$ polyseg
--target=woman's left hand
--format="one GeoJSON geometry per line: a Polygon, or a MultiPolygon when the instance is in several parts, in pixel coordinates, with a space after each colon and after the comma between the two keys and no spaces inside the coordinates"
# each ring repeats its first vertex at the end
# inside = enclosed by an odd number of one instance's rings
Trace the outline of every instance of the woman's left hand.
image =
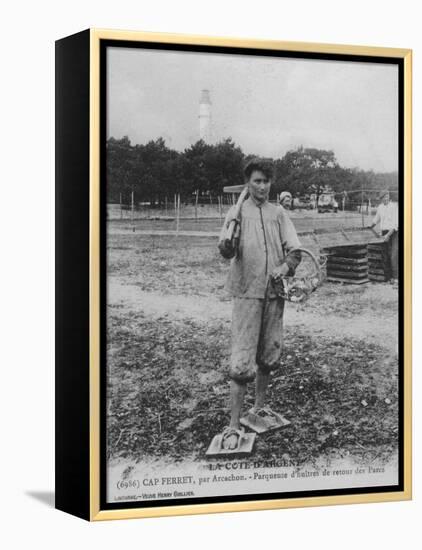
{"type": "Polygon", "coordinates": [[[289,271],[289,266],[286,264],[288,263],[284,263],[274,269],[272,273],[272,278],[274,282],[278,282],[284,277],[288,275],[289,271]]]}

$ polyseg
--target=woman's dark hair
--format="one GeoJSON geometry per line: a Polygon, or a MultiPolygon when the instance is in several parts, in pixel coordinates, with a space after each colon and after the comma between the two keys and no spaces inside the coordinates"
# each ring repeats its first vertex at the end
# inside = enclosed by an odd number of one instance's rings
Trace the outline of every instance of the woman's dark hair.
{"type": "Polygon", "coordinates": [[[268,179],[272,179],[273,175],[273,163],[270,159],[257,158],[253,158],[247,162],[244,168],[244,172],[245,180],[248,181],[254,171],[259,171],[263,173],[268,179]]]}

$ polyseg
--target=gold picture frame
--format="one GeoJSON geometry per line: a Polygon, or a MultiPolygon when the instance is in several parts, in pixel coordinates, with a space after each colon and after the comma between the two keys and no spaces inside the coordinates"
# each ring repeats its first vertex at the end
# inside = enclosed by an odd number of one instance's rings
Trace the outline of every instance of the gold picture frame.
{"type": "Polygon", "coordinates": [[[57,436],[56,459],[57,469],[56,476],[57,508],[92,521],[178,515],[394,501],[411,499],[412,489],[411,392],[411,338],[412,290],[411,267],[412,231],[412,50],[405,49],[277,41],[94,29],[57,41],[56,50],[57,146],[57,211],[56,226],[58,231],[57,290],[58,294],[57,317],[58,321],[56,371],[56,430],[57,436]],[[102,352],[101,345],[102,301],[101,284],[105,262],[101,257],[101,242],[105,222],[101,218],[101,182],[103,177],[101,161],[101,141],[104,131],[101,108],[103,61],[101,57],[101,44],[142,43],[146,46],[150,43],[181,47],[204,46],[209,48],[263,51],[289,52],[298,56],[308,54],[325,59],[329,56],[345,56],[354,59],[388,58],[399,62],[402,72],[402,166],[403,200],[404,228],[403,232],[402,329],[403,362],[402,367],[402,407],[400,419],[402,431],[401,460],[402,476],[400,488],[391,491],[349,492],[345,490],[339,494],[251,500],[243,498],[202,503],[146,506],[120,506],[107,509],[101,505],[100,491],[102,481],[101,446],[104,435],[101,426],[102,405],[101,400],[105,386],[101,379],[102,352]],[[68,148],[78,140],[71,154],[81,155],[77,174],[68,148]],[[78,280],[71,280],[68,270],[71,265],[77,265],[78,280]],[[75,407],[75,392],[82,392],[80,408],[75,407]],[[77,251],[70,251],[70,241],[82,244],[77,251]],[[80,185],[70,189],[77,176],[80,185]],[[64,212],[73,209],[74,215],[69,218],[64,212]],[[69,294],[69,285],[76,291],[69,294]],[[79,229],[73,228],[77,221],[79,229]]]}

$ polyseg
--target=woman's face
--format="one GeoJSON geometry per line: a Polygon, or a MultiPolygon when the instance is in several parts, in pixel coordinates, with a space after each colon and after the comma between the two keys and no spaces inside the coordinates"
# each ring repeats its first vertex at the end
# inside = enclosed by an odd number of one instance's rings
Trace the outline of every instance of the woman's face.
{"type": "Polygon", "coordinates": [[[289,209],[290,209],[292,200],[290,196],[285,196],[287,197],[284,197],[282,202],[281,204],[284,208],[289,209]]]}
{"type": "Polygon", "coordinates": [[[271,185],[271,180],[262,172],[258,170],[254,170],[251,175],[248,182],[249,191],[251,195],[258,203],[262,203],[268,200],[269,193],[271,185]]]}

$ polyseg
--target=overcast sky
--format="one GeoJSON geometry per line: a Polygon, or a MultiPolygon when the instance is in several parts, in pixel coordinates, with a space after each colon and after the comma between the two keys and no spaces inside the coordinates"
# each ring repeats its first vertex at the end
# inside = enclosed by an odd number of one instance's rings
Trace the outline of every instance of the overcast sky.
{"type": "Polygon", "coordinates": [[[333,149],[342,166],[383,171],[398,170],[398,70],[396,65],[289,59],[236,55],[192,53],[120,48],[108,48],[108,136],[120,138],[127,134],[133,144],[142,144],[162,136],[169,147],[182,151],[199,139],[198,111],[201,89],[209,89],[212,103],[212,129],[214,142],[230,137],[246,152],[265,156],[282,157],[286,151],[300,146],[333,149]]]}

